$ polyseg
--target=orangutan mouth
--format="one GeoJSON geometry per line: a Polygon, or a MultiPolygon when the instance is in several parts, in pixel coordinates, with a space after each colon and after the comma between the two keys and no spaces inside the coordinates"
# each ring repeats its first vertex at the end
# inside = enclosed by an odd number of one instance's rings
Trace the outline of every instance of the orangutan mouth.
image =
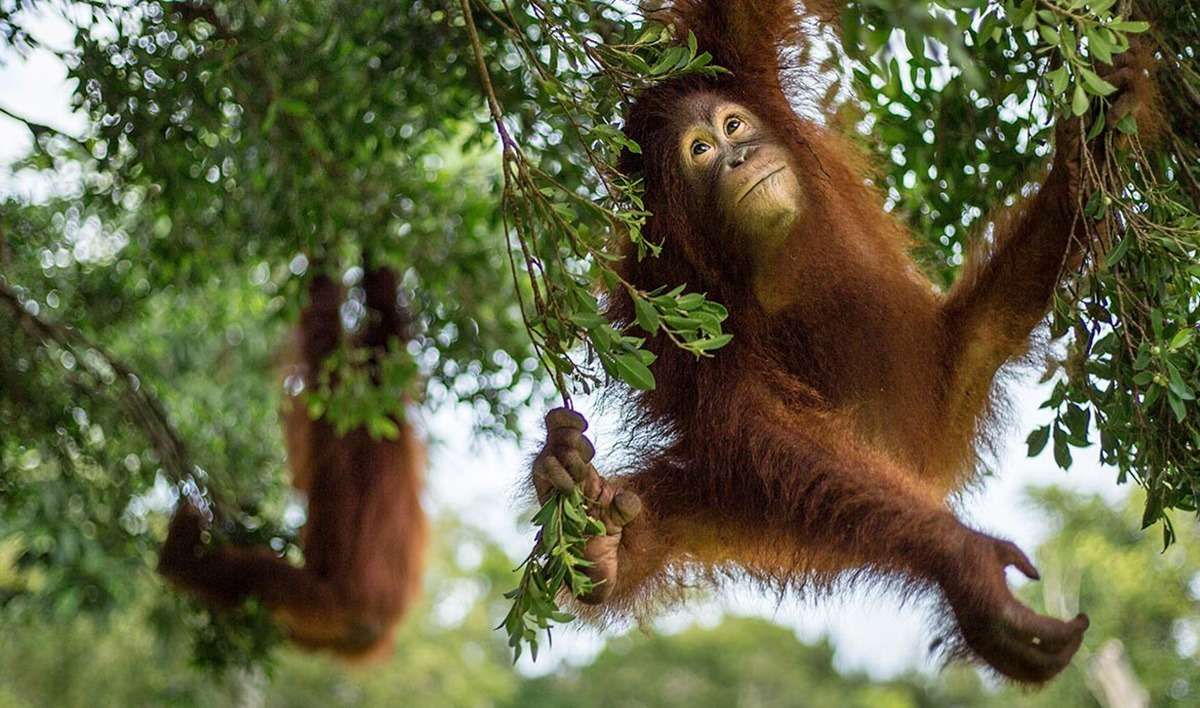
{"type": "Polygon", "coordinates": [[[752,194],[756,189],[765,183],[772,177],[785,169],[785,166],[781,165],[767,173],[758,180],[748,189],[744,193],[738,200],[739,203],[752,194]]]}

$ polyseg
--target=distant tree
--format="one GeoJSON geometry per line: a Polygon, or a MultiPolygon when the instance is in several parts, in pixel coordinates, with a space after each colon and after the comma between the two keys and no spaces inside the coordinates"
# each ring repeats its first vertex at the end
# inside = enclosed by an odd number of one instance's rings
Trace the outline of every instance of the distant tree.
{"type": "MultiPolygon", "coordinates": [[[[394,655],[384,664],[357,671],[322,657],[289,650],[277,651],[265,665],[221,674],[196,670],[192,634],[200,628],[180,621],[182,601],[142,577],[124,606],[104,616],[72,613],[48,614],[19,600],[6,609],[0,636],[0,708],[162,705],[217,708],[234,705],[287,707],[424,705],[471,707],[504,704],[516,691],[521,679],[512,669],[501,636],[492,631],[500,598],[493,588],[508,582],[512,561],[479,532],[445,519],[439,526],[423,603],[398,635],[394,655]]],[[[0,549],[0,587],[9,587],[11,567],[0,549]]]]}

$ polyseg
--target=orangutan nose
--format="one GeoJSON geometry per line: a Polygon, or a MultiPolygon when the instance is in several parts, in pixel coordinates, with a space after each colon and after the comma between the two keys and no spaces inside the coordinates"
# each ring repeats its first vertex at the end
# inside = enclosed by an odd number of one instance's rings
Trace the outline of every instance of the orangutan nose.
{"type": "Polygon", "coordinates": [[[749,160],[753,155],[758,146],[742,146],[734,150],[731,157],[728,162],[729,169],[735,169],[749,160]]]}

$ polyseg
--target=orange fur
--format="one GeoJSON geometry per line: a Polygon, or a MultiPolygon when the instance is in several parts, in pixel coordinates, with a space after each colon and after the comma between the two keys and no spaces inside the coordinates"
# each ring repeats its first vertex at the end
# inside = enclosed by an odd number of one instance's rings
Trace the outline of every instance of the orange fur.
{"type": "MultiPolygon", "coordinates": [[[[178,508],[161,555],[160,570],[176,584],[221,608],[254,596],[265,604],[299,646],[328,650],[351,660],[380,658],[390,647],[394,628],[419,590],[428,527],[419,500],[425,451],[410,425],[398,420],[401,433],[395,440],[375,440],[362,427],[339,437],[327,421],[310,419],[302,398],[285,411],[285,435],[295,486],[308,494],[308,518],[302,534],[305,561],[303,568],[294,567],[266,548],[222,547],[204,549],[200,545],[201,520],[197,511],[185,502],[178,508]]],[[[331,280],[319,275],[310,284],[310,302],[303,312],[296,343],[299,362],[292,370],[311,387],[323,359],[337,347],[341,329],[338,311],[342,292],[331,280]]],[[[369,318],[360,346],[382,351],[390,337],[405,337],[408,315],[396,307],[397,281],[389,269],[368,271],[365,282],[369,318]]]]}
{"type": "MultiPolygon", "coordinates": [[[[1035,197],[998,219],[989,250],[978,252],[951,293],[939,294],[908,256],[909,236],[883,209],[881,197],[865,184],[862,161],[842,138],[795,115],[788,102],[781,58],[798,36],[794,5],[784,0],[682,0],[663,12],[685,37],[689,29],[730,75],[687,77],[655,87],[636,101],[624,126],[643,152],[624,155],[623,170],[644,177],[648,238],[663,245],[661,256],[639,261],[630,247],[622,260],[623,277],[644,291],[683,283],[728,305],[733,342],[710,359],[698,360],[660,336],[650,338],[657,389],[629,394],[629,427],[649,450],[635,469],[609,482],[640,497],[644,510],[622,530],[615,578],[598,615],[612,616],[661,602],[678,580],[742,574],[782,589],[871,579],[943,598],[951,645],[1019,681],[1042,682],[1063,669],[1079,645],[1087,618],[1064,622],[1033,614],[1013,598],[1003,578],[1007,564],[1035,574],[1027,559],[1012,545],[968,528],[955,517],[946,500],[972,478],[995,423],[998,372],[1027,351],[1031,332],[1045,315],[1065,262],[1078,248],[1074,193],[1062,158],[1035,197]],[[714,95],[744,105],[788,147],[804,194],[801,213],[769,268],[756,267],[706,195],[688,193],[677,160],[681,107],[695,95],[714,95]]],[[[633,303],[622,289],[610,295],[609,315],[622,327],[635,323],[633,303]]]]}

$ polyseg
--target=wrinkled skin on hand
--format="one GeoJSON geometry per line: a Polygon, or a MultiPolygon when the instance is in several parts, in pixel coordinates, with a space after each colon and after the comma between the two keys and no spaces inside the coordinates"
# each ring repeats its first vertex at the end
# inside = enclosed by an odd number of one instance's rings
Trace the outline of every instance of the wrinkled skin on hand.
{"type": "Polygon", "coordinates": [[[618,551],[625,526],[637,517],[642,507],[640,498],[631,491],[623,490],[601,477],[591,462],[595,454],[593,443],[583,434],[589,425],[582,415],[565,408],[551,410],[545,417],[547,432],[546,442],[533,463],[533,480],[540,504],[545,502],[553,490],[568,494],[578,486],[587,502],[589,514],[605,524],[606,533],[589,539],[583,556],[592,564],[585,572],[596,585],[592,591],[579,599],[589,605],[604,602],[611,594],[618,580],[618,551]]]}

